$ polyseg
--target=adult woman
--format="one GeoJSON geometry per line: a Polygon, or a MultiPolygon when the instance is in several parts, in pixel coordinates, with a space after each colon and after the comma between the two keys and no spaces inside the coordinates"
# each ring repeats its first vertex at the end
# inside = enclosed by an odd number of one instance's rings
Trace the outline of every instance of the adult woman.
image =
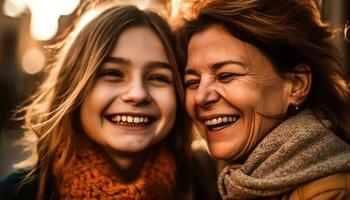
{"type": "MultiPolygon", "coordinates": [[[[39,89],[32,102],[25,110],[25,126],[29,134],[37,134],[39,141],[37,147],[37,161],[31,173],[22,181],[23,185],[17,189],[16,183],[22,178],[18,175],[8,179],[1,186],[2,194],[15,199],[28,199],[32,196],[37,199],[84,199],[88,198],[101,199],[181,199],[187,184],[182,179],[186,162],[186,139],[182,111],[182,84],[173,49],[173,42],[170,29],[166,22],[154,12],[140,10],[133,6],[114,6],[110,4],[104,4],[92,9],[96,16],[85,25],[79,23],[63,43],[64,45],[56,54],[57,61],[51,66],[48,77],[39,89]]],[[[80,22],[85,22],[91,11],[82,17],[80,22]]]]}
{"type": "Polygon", "coordinates": [[[238,1],[213,1],[198,3],[195,7],[195,17],[186,22],[180,33],[182,48],[186,51],[185,60],[186,107],[201,135],[206,139],[211,155],[218,159],[228,160],[232,163],[221,172],[218,183],[222,199],[261,199],[265,198],[280,199],[350,199],[349,179],[350,159],[350,97],[348,84],[342,73],[342,64],[331,42],[332,31],[322,22],[316,1],[306,0],[274,1],[264,0],[238,1]]]}

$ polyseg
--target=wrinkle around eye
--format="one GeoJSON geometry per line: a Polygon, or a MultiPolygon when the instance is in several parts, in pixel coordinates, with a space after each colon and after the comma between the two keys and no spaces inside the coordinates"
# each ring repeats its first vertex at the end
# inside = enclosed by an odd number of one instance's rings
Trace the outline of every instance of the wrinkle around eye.
{"type": "Polygon", "coordinates": [[[200,81],[198,80],[189,80],[185,81],[185,85],[184,83],[186,89],[197,89],[199,85],[200,81]]]}

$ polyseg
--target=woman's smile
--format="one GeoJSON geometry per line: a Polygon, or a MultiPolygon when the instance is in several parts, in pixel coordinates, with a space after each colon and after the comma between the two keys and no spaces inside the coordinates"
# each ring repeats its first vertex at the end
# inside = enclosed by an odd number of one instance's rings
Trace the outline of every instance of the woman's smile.
{"type": "Polygon", "coordinates": [[[239,115],[233,115],[225,114],[221,114],[221,115],[206,117],[201,117],[202,121],[207,129],[208,131],[213,132],[221,130],[231,126],[235,124],[236,122],[240,117],[239,115]]]}
{"type": "Polygon", "coordinates": [[[199,129],[199,133],[207,140],[209,150],[214,158],[230,160],[235,159],[243,154],[248,154],[252,149],[281,119],[273,116],[278,116],[286,111],[289,99],[284,95],[290,86],[289,82],[282,79],[278,75],[274,70],[271,61],[260,50],[253,46],[232,36],[226,29],[219,25],[213,25],[203,31],[195,34],[190,40],[188,46],[188,56],[187,65],[185,70],[186,102],[187,109],[190,115],[199,129]]]}

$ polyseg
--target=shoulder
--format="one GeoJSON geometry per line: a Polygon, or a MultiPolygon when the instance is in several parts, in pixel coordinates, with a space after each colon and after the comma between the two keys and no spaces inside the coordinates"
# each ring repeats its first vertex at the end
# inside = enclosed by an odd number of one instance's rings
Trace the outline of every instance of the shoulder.
{"type": "Polygon", "coordinates": [[[332,199],[343,200],[350,199],[350,172],[343,173],[339,173],[320,178],[305,184],[293,190],[288,199],[291,200],[334,200],[332,199]]]}
{"type": "Polygon", "coordinates": [[[35,199],[37,186],[36,184],[36,180],[33,180],[21,186],[21,183],[27,173],[27,171],[21,170],[19,170],[3,177],[0,180],[0,195],[1,199],[13,200],[17,200],[24,199],[35,199]]]}

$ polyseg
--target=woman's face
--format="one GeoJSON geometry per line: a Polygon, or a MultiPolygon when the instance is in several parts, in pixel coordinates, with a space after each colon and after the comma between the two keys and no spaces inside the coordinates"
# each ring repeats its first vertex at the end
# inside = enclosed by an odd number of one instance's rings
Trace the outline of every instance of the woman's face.
{"type": "Polygon", "coordinates": [[[287,91],[289,91],[291,85],[289,81],[284,80],[277,74],[268,58],[257,48],[234,37],[220,25],[213,25],[205,30],[194,35],[190,40],[188,48],[188,58],[185,73],[186,97],[186,107],[191,117],[194,121],[201,135],[206,139],[209,149],[213,157],[226,160],[233,159],[238,159],[252,150],[264,136],[281,122],[280,116],[286,113],[288,105],[288,98],[287,91]]]}
{"type": "Polygon", "coordinates": [[[103,64],[97,74],[96,81],[82,103],[80,116],[83,129],[90,138],[99,144],[111,151],[122,152],[139,152],[156,143],[166,136],[174,125],[176,109],[176,94],[173,82],[173,76],[167,55],[159,38],[152,30],[147,27],[133,27],[122,32],[112,52],[103,64]]]}

